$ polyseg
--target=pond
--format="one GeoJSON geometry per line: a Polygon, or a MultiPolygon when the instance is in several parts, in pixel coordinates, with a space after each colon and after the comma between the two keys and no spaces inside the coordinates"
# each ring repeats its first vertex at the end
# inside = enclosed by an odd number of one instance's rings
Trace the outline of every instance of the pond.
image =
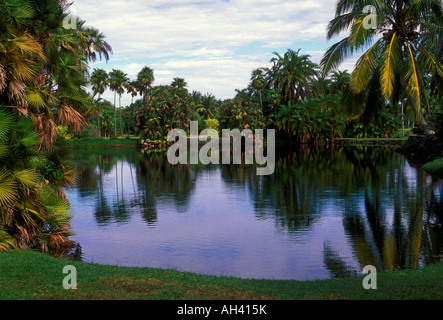
{"type": "Polygon", "coordinates": [[[76,187],[66,191],[72,206],[72,239],[81,245],[82,261],[123,266],[148,266],[208,274],[263,279],[289,279],[304,280],[323,279],[361,274],[364,266],[373,264],[379,272],[401,268],[418,268],[443,260],[443,184],[412,165],[389,147],[353,147],[314,149],[305,148],[277,152],[275,171],[271,176],[257,176],[254,165],[171,165],[162,153],[142,154],[134,150],[76,150],[72,160],[77,173],[76,187]]]}

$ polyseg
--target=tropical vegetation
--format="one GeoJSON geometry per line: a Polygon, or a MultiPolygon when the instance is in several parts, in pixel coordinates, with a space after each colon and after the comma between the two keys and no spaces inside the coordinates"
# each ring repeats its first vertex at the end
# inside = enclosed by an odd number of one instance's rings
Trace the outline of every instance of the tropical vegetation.
{"type": "Polygon", "coordinates": [[[101,58],[108,59],[112,49],[98,30],[85,26],[85,21],[77,19],[77,28],[65,28],[64,22],[68,15],[69,4],[64,1],[5,0],[0,2],[0,185],[0,250],[16,247],[21,248],[38,248],[44,251],[55,250],[69,245],[69,203],[62,189],[72,183],[72,170],[65,162],[66,149],[59,137],[60,128],[66,128],[73,132],[80,132],[87,124],[86,116],[91,110],[91,98],[86,90],[89,75],[88,62],[101,58]]]}
{"type": "MultiPolygon", "coordinates": [[[[189,133],[190,121],[198,121],[199,129],[275,129],[279,140],[288,143],[307,145],[331,144],[342,137],[363,138],[386,138],[399,136],[400,128],[410,127],[428,134],[435,132],[437,138],[441,139],[443,130],[442,71],[443,8],[440,0],[389,1],[385,0],[359,1],[338,0],[335,16],[329,24],[327,32],[328,41],[345,32],[349,33],[328,49],[320,63],[316,63],[301,49],[289,49],[283,53],[274,52],[268,66],[252,70],[246,87],[237,89],[232,99],[218,99],[210,93],[189,90],[185,78],[174,77],[169,84],[156,84],[155,69],[145,65],[133,80],[122,70],[91,69],[88,64],[99,59],[109,60],[113,50],[102,33],[77,17],[75,29],[64,26],[70,5],[67,1],[0,0],[0,251],[16,248],[29,248],[61,253],[70,246],[69,201],[62,190],[73,183],[73,170],[65,160],[67,152],[66,140],[117,138],[139,136],[142,148],[166,150],[168,131],[181,128],[189,133]],[[345,59],[356,54],[361,55],[352,71],[337,69],[345,59]],[[103,99],[106,90],[113,92],[113,102],[103,99]],[[125,94],[131,96],[131,103],[123,107],[122,98],[125,94]],[[364,11],[368,4],[377,10],[373,12],[364,11]]],[[[433,164],[441,169],[441,160],[433,164]]],[[[167,183],[174,184],[172,174],[167,183]]]]}

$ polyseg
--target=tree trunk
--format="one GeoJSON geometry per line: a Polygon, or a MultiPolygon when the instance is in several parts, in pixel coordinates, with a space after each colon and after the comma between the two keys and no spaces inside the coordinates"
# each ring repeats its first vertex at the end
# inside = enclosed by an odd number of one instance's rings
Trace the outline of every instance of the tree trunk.
{"type": "Polygon", "coordinates": [[[116,130],[116,93],[114,93],[114,137],[117,137],[116,130]]]}
{"type": "Polygon", "coordinates": [[[121,102],[122,95],[120,94],[119,100],[120,116],[120,124],[121,136],[123,137],[122,119],[121,102]]]}
{"type": "Polygon", "coordinates": [[[98,123],[99,135],[99,139],[101,139],[101,124],[102,108],[101,99],[101,95],[99,95],[99,110],[98,123]]]}

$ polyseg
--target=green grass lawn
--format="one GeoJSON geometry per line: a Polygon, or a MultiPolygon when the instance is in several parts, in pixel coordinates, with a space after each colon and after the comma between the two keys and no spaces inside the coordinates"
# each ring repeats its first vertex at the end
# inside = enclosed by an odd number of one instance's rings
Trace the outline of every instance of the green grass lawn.
{"type": "Polygon", "coordinates": [[[58,259],[42,253],[27,251],[0,252],[0,300],[17,300],[135,300],[140,299],[185,300],[256,300],[280,299],[289,300],[328,300],[332,299],[355,300],[399,300],[414,299],[443,300],[443,262],[420,270],[407,270],[377,274],[377,290],[367,290],[363,288],[362,283],[364,276],[351,278],[313,281],[257,280],[210,276],[167,270],[148,268],[135,268],[104,265],[58,259]],[[67,265],[73,265],[77,271],[77,290],[65,290],[62,285],[64,277],[68,275],[63,273],[63,268],[67,265]]]}

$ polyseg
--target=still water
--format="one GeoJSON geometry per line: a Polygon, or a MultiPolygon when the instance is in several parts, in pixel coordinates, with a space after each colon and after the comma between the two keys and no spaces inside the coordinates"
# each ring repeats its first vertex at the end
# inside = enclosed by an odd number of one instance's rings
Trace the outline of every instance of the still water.
{"type": "Polygon", "coordinates": [[[149,266],[208,274],[253,278],[310,280],[349,276],[361,273],[364,265],[374,265],[378,272],[400,268],[418,268],[443,260],[443,181],[432,178],[387,147],[343,147],[345,148],[303,149],[277,153],[275,173],[270,176],[257,176],[254,165],[170,165],[163,154],[141,154],[134,150],[77,150],[72,160],[77,172],[76,187],[66,191],[72,206],[72,239],[81,245],[83,261],[124,266],[149,266]]]}

